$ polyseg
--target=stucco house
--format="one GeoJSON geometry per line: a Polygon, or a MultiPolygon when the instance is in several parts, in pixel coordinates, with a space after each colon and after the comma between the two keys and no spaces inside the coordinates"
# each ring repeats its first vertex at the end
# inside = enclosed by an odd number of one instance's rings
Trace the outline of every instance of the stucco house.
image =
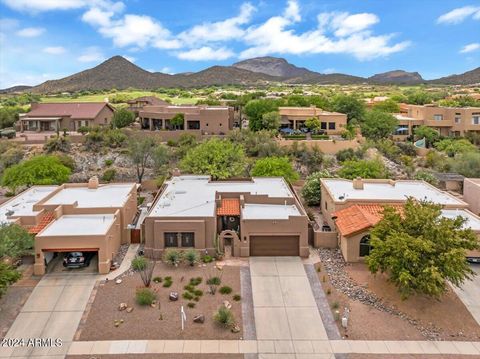
{"type": "Polygon", "coordinates": [[[223,251],[226,245],[231,246],[232,256],[297,256],[308,257],[308,217],[300,201],[283,178],[254,178],[243,180],[212,181],[208,176],[176,176],[167,181],[155,200],[143,224],[146,255],[155,258],[161,257],[166,248],[188,249],[193,248],[202,253],[215,254],[217,249],[223,251]]]}
{"type": "Polygon", "coordinates": [[[80,127],[109,126],[115,112],[115,108],[106,102],[72,102],[70,103],[32,103],[30,111],[27,113],[19,115],[19,126],[21,132],[28,131],[42,132],[43,131],[77,131],[80,127]]]}
{"type": "Polygon", "coordinates": [[[44,274],[49,261],[59,253],[76,251],[87,252],[94,252],[98,254],[98,272],[103,273],[108,273],[113,259],[121,244],[130,242],[130,229],[129,225],[133,223],[137,210],[137,185],[133,183],[111,184],[99,184],[98,179],[94,177],[88,183],[80,184],[66,184],[59,186],[35,186],[28,189],[4,203],[0,204],[0,223],[15,223],[25,228],[35,236],[34,243],[35,256],[34,273],[38,276],[44,274]]]}
{"type": "Polygon", "coordinates": [[[305,122],[310,118],[317,118],[320,122],[320,132],[330,135],[339,135],[344,132],[347,124],[347,118],[346,114],[335,112],[331,112],[323,110],[314,106],[309,107],[280,107],[278,109],[280,117],[281,128],[300,129],[305,127],[305,122]]]}

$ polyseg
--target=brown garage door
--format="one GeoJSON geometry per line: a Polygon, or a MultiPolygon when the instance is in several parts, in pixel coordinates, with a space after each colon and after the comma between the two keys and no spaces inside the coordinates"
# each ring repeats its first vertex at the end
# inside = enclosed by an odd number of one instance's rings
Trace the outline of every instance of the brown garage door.
{"type": "Polygon", "coordinates": [[[299,236],[250,236],[250,256],[299,256],[299,236]]]}

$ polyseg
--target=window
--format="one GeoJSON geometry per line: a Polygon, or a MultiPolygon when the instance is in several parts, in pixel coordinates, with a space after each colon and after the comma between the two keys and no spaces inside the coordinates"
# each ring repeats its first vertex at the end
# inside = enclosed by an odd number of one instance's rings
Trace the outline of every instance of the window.
{"type": "Polygon", "coordinates": [[[326,211],[328,209],[327,202],[327,201],[324,202],[325,208],[326,211]]]}
{"type": "Polygon", "coordinates": [[[364,257],[369,255],[371,250],[370,240],[370,236],[369,234],[362,237],[362,239],[360,241],[360,246],[359,255],[360,257],[364,257]]]}
{"type": "Polygon", "coordinates": [[[192,232],[183,232],[182,234],[181,232],[181,237],[182,247],[193,247],[195,246],[194,241],[194,233],[192,232]]]}
{"type": "Polygon", "coordinates": [[[472,113],[472,124],[475,125],[480,125],[480,113],[472,113]]]}
{"type": "Polygon", "coordinates": [[[437,114],[433,116],[434,120],[437,121],[442,121],[443,119],[443,115],[439,114],[437,114]]]}
{"type": "Polygon", "coordinates": [[[107,124],[108,122],[108,118],[104,118],[104,123],[107,124]]]}
{"type": "Polygon", "coordinates": [[[455,115],[455,119],[454,120],[455,124],[460,124],[461,122],[461,115],[460,113],[456,113],[455,115]]]}
{"type": "Polygon", "coordinates": [[[164,235],[165,247],[178,247],[178,233],[176,232],[165,232],[164,235]]]}
{"type": "Polygon", "coordinates": [[[335,130],[336,128],[336,123],[334,122],[329,122],[328,125],[329,126],[328,129],[331,130],[335,130]]]}
{"type": "Polygon", "coordinates": [[[409,134],[409,130],[408,125],[399,125],[395,131],[395,135],[407,135],[409,134]]]}
{"type": "Polygon", "coordinates": [[[326,130],[327,128],[327,123],[325,122],[321,122],[321,129],[326,130]]]}

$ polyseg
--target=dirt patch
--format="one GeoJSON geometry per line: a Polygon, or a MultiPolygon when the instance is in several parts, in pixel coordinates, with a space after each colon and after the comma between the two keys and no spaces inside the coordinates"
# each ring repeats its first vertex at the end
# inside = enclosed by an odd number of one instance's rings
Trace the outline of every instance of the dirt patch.
{"type": "Polygon", "coordinates": [[[434,299],[421,296],[413,296],[406,300],[402,301],[395,286],[387,280],[387,276],[379,274],[373,277],[364,263],[355,263],[345,268],[347,272],[353,280],[365,287],[379,297],[383,302],[417,320],[427,326],[434,326],[440,330],[441,339],[450,340],[480,340],[480,327],[465,306],[457,296],[451,289],[439,300],[434,299]]]}
{"type": "Polygon", "coordinates": [[[242,335],[242,318],[241,301],[237,302],[233,300],[233,294],[240,294],[240,267],[234,266],[224,266],[221,272],[213,268],[213,263],[206,266],[194,266],[182,265],[177,268],[158,262],[153,275],[163,277],[171,276],[174,284],[169,288],[165,288],[162,283],[152,283],[151,287],[157,294],[159,306],[154,307],[143,307],[135,303],[135,295],[137,288],[143,288],[143,284],[138,273],[124,277],[121,284],[110,281],[100,285],[85,322],[81,324],[82,329],[79,336],[80,340],[128,340],[151,339],[240,339],[242,335]],[[232,304],[232,311],[241,330],[239,333],[233,333],[229,330],[218,326],[213,320],[213,314],[221,306],[226,299],[232,304]],[[203,277],[203,282],[196,287],[204,292],[194,309],[186,307],[189,301],[182,298],[184,286],[188,285],[190,278],[203,277]],[[231,294],[223,295],[218,292],[214,295],[207,293],[209,287],[205,284],[208,273],[213,270],[221,277],[221,286],[225,285],[232,288],[231,294]],[[181,332],[180,308],[183,304],[187,318],[185,331],[181,332]],[[117,310],[120,303],[126,303],[135,309],[130,313],[117,310]],[[202,313],[205,317],[205,324],[192,323],[193,317],[202,313]],[[171,291],[179,292],[179,301],[171,302],[168,298],[171,291]],[[114,320],[124,320],[118,327],[114,327],[114,320]]]}
{"type": "Polygon", "coordinates": [[[68,359],[111,359],[115,358],[126,359],[244,359],[244,354],[124,354],[122,355],[116,354],[114,355],[70,355],[65,357],[68,359]]]}

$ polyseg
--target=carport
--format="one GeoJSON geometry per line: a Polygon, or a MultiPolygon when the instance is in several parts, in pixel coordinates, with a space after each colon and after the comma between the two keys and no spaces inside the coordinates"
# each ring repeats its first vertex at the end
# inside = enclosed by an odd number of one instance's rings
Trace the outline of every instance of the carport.
{"type": "MultiPolygon", "coordinates": [[[[120,236],[119,211],[114,214],[86,214],[64,215],[53,221],[35,236],[35,258],[34,273],[37,275],[42,275],[46,272],[45,259],[52,257],[51,253],[57,253],[57,257],[63,258],[64,253],[69,252],[97,252],[98,264],[98,272],[102,274],[109,273],[111,262],[120,247],[120,236]]],[[[62,266],[58,259],[55,259],[55,266],[62,266]]],[[[95,263],[91,262],[90,267],[95,263]]]]}
{"type": "Polygon", "coordinates": [[[75,272],[90,273],[99,273],[99,265],[98,256],[99,248],[55,248],[53,249],[43,249],[43,254],[45,259],[46,269],[46,273],[59,273],[64,272],[70,270],[63,267],[63,259],[66,254],[72,252],[80,252],[84,253],[87,252],[92,253],[93,256],[88,267],[83,268],[75,269],[75,272]]]}

